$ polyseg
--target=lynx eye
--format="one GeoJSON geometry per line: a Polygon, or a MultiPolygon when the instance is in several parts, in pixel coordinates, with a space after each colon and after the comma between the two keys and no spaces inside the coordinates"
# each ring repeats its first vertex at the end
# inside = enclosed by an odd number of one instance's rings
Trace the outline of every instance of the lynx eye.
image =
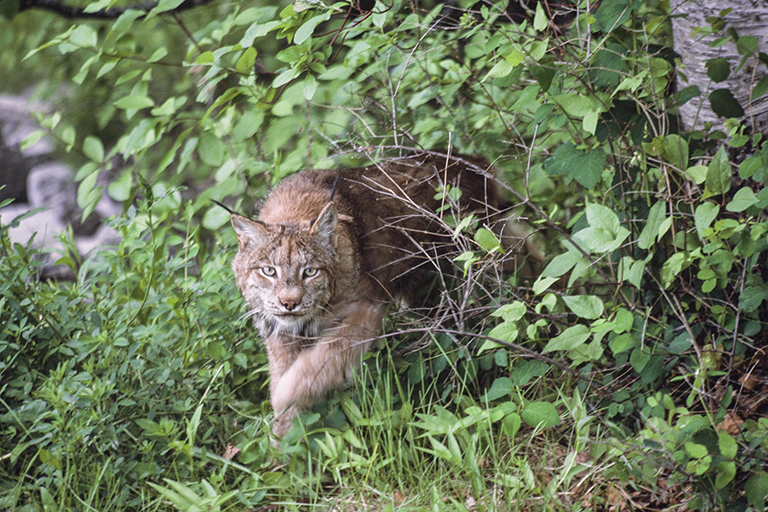
{"type": "Polygon", "coordinates": [[[270,277],[274,277],[276,273],[276,269],[273,267],[266,266],[261,268],[260,271],[264,276],[270,277]]]}
{"type": "Polygon", "coordinates": [[[309,267],[304,269],[304,276],[310,278],[316,276],[318,273],[318,269],[316,268],[309,267]]]}

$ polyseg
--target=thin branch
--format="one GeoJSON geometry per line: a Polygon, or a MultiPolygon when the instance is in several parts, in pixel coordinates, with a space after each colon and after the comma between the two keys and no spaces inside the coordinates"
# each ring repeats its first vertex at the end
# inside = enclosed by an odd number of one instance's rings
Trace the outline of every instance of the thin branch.
{"type": "MultiPolygon", "coordinates": [[[[140,17],[146,16],[150,11],[158,6],[160,2],[154,1],[149,1],[131,6],[107,9],[93,12],[86,12],[85,8],[70,6],[55,0],[20,0],[19,12],[27,10],[36,9],[52,12],[68,19],[85,19],[108,20],[116,19],[127,11],[133,10],[142,11],[143,13],[140,17]]],[[[180,5],[166,12],[170,13],[175,13],[193,9],[211,2],[213,0],[184,0],[180,5]]]]}

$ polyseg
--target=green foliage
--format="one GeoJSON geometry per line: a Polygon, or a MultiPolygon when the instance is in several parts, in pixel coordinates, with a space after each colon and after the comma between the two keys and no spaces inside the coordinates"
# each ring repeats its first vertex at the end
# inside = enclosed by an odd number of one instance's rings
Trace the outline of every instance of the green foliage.
{"type": "Polygon", "coordinates": [[[250,385],[254,365],[264,364],[264,356],[254,352],[254,341],[238,342],[236,319],[243,304],[233,283],[210,278],[223,272],[224,258],[202,249],[199,229],[169,217],[166,203],[174,201],[171,193],[150,207],[130,208],[127,218],[113,222],[124,238],[118,248],[101,252],[78,269],[70,257],[63,260],[77,271],[76,283],[36,283],[34,253],[23,246],[10,247],[6,226],[2,227],[0,270],[3,331],[0,335],[0,371],[2,379],[1,451],[9,457],[0,477],[4,491],[0,499],[5,510],[30,502],[46,508],[48,498],[64,508],[75,509],[85,502],[96,508],[147,507],[148,503],[137,482],[172,474],[186,477],[208,472],[207,465],[226,466],[199,449],[223,447],[232,433],[232,415],[229,403],[235,390],[250,385]]]}
{"type": "MultiPolygon", "coordinates": [[[[509,24],[502,3],[485,5],[453,24],[438,18],[442,4],[420,9],[399,0],[346,16],[349,5],[282,1],[264,6],[227,2],[168,16],[174,2],[162,3],[145,17],[132,10],[109,22],[47,20],[35,32],[29,11],[0,22],[0,38],[15,50],[0,58],[3,70],[53,69],[38,89],[65,81],[75,107],[38,115],[42,126],[78,166],[78,202],[87,216],[104,192],[126,205],[127,216],[112,221],[124,238],[119,247],[79,263],[73,255],[62,260],[77,272],[76,283],[38,283],[33,250],[10,246],[3,226],[0,268],[2,395],[2,505],[112,508],[252,508],[261,502],[322,504],[330,484],[361,502],[370,488],[413,493],[404,507],[462,508],[464,496],[487,497],[487,508],[523,508],[531,494],[544,497],[542,508],[558,508],[579,474],[603,490],[626,486],[655,489],[660,479],[688,496],[691,509],[764,507],[766,423],[750,416],[738,432],[720,429],[729,414],[744,414],[734,396],[736,379],[749,373],[756,350],[765,346],[768,290],[764,263],[768,246],[768,145],[738,119],[726,120],[725,129],[679,134],[675,122],[677,105],[706,93],[717,114],[736,119],[744,113],[723,81],[749,60],[763,70],[758,42],[716,18],[699,32],[718,35],[718,44],[736,44],[742,62],[714,59],[707,64],[710,88],[686,87],[670,94],[675,71],[664,1],[603,0],[594,13],[582,8],[570,26],[554,33],[540,4],[530,21],[509,24]],[[453,258],[459,283],[441,295],[450,309],[438,326],[401,313],[386,326],[403,332],[399,347],[423,346],[367,359],[376,370],[352,393],[341,393],[299,417],[278,453],[269,445],[263,355],[250,328],[236,322],[245,312],[223,254],[212,244],[234,245],[225,212],[208,201],[231,197],[245,210],[275,182],[303,167],[355,164],[417,147],[483,154],[493,162],[500,184],[538,234],[550,257],[528,290],[521,276],[501,276],[500,263],[511,256],[494,233],[470,217],[448,219],[459,251],[453,258]],[[97,187],[97,176],[121,164],[107,190],[97,187]],[[224,458],[228,446],[241,450],[235,459],[224,458]],[[588,451],[593,465],[576,461],[588,451]]],[[[437,198],[455,199],[459,188],[436,190],[437,198]]],[[[765,77],[752,88],[755,98],[768,90],[765,77]]],[[[13,17],[13,2],[4,1],[1,12],[13,17]]]]}

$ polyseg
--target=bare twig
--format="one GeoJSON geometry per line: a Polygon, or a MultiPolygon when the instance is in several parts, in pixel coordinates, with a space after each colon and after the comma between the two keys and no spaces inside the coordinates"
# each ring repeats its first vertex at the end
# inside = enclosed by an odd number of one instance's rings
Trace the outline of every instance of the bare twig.
{"type": "MultiPolygon", "coordinates": [[[[108,20],[116,19],[127,11],[135,10],[143,12],[140,17],[145,16],[160,3],[156,1],[150,1],[126,7],[111,8],[93,12],[86,12],[85,8],[71,6],[55,0],[20,0],[19,8],[19,12],[27,10],[36,9],[52,12],[68,19],[85,19],[108,20]]],[[[180,5],[166,13],[175,13],[193,9],[211,2],[213,0],[184,0],[180,5]]]]}

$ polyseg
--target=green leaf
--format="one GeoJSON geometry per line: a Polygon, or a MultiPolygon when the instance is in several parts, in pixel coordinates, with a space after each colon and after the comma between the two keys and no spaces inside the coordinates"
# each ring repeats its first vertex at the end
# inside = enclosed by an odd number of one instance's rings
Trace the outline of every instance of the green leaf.
{"type": "Polygon", "coordinates": [[[719,83],[725,81],[730,73],[730,65],[728,60],[724,58],[713,58],[705,61],[706,71],[707,76],[715,82],[719,83]]]}
{"type": "Polygon", "coordinates": [[[117,180],[112,181],[109,185],[107,190],[110,197],[116,201],[123,202],[129,200],[132,194],[132,177],[131,172],[123,172],[117,180]]]}
{"type": "Polygon", "coordinates": [[[533,22],[533,26],[535,30],[540,32],[545,30],[548,25],[548,17],[547,17],[541,2],[536,4],[536,10],[533,22]]]}
{"type": "Polygon", "coordinates": [[[756,510],[760,511],[764,510],[766,497],[768,497],[768,474],[761,472],[755,472],[747,481],[744,486],[744,493],[750,503],[756,510]]]}
{"type": "Polygon", "coordinates": [[[487,393],[480,399],[483,401],[492,401],[509,395],[514,390],[514,386],[511,380],[507,377],[500,377],[495,379],[487,393]]]}
{"type": "Polygon", "coordinates": [[[681,272],[691,264],[689,253],[683,251],[674,254],[663,263],[661,274],[663,287],[666,288],[679,276],[681,272]]]}
{"type": "Polygon", "coordinates": [[[412,95],[412,96],[408,102],[408,107],[412,109],[422,105],[434,99],[439,92],[439,88],[436,86],[432,86],[424,88],[412,95]]]}
{"type": "Polygon", "coordinates": [[[161,47],[156,50],[153,53],[147,60],[148,63],[153,63],[158,61],[165,57],[168,53],[167,49],[163,47],[161,47]]]}
{"type": "Polygon", "coordinates": [[[747,158],[740,164],[739,171],[739,175],[742,179],[746,179],[752,177],[756,173],[764,169],[765,165],[759,155],[754,155],[747,158]]]}
{"type": "Polygon", "coordinates": [[[480,259],[473,251],[466,251],[459,255],[454,258],[454,262],[461,263],[463,262],[463,266],[464,276],[466,277],[470,267],[476,262],[480,259]]]}
{"type": "Polygon", "coordinates": [[[583,256],[579,253],[575,251],[569,251],[554,257],[544,270],[541,275],[545,277],[550,277],[557,278],[563,275],[573,268],[575,264],[583,259],[583,256]]]}
{"type": "Polygon", "coordinates": [[[683,89],[672,97],[676,97],[677,106],[681,106],[689,101],[695,97],[699,97],[701,94],[701,92],[697,85],[693,85],[687,87],[683,89]]]}
{"type": "Polygon", "coordinates": [[[203,133],[200,137],[198,147],[198,151],[203,162],[208,165],[215,167],[222,165],[226,149],[220,138],[215,136],[212,132],[208,131],[203,133]]]}
{"type": "Polygon", "coordinates": [[[692,344],[690,336],[687,332],[683,332],[669,343],[667,350],[670,354],[681,354],[685,352],[691,348],[692,344]]]}
{"type": "Polygon", "coordinates": [[[511,343],[517,339],[519,333],[517,325],[513,322],[509,322],[505,321],[492,329],[487,336],[511,343]]]}
{"type": "Polygon", "coordinates": [[[694,215],[694,220],[695,226],[700,237],[702,237],[704,232],[718,216],[720,209],[719,205],[709,202],[704,202],[697,206],[694,215]]]}
{"type": "Polygon", "coordinates": [[[630,3],[630,0],[606,0],[601,3],[594,16],[603,32],[608,32],[613,30],[628,20],[630,15],[638,6],[640,2],[634,1],[630,3]]]}
{"type": "Polygon", "coordinates": [[[84,187],[82,187],[82,182],[81,185],[78,189],[78,205],[82,208],[83,212],[81,217],[81,221],[84,222],[93,211],[101,198],[103,190],[101,186],[98,186],[89,190],[84,187]]]}
{"type": "Polygon", "coordinates": [[[511,66],[516,67],[524,61],[525,57],[521,52],[516,49],[504,57],[504,58],[511,66]]]}
{"type": "Polygon", "coordinates": [[[754,87],[752,91],[752,95],[753,99],[759,98],[765,94],[768,89],[768,75],[762,77],[754,87]]]}
{"type": "Polygon", "coordinates": [[[70,151],[75,142],[76,134],[75,130],[73,126],[66,126],[60,133],[61,140],[67,145],[67,151],[70,151]]]}
{"type": "Polygon", "coordinates": [[[723,430],[718,430],[718,434],[719,448],[722,456],[732,460],[736,457],[738,449],[738,445],[732,436],[727,432],[723,430]]]}
{"type": "Polygon", "coordinates": [[[747,35],[739,37],[736,42],[736,46],[738,54],[744,56],[751,56],[756,52],[758,44],[758,40],[756,37],[747,35]]]}
{"type": "Polygon", "coordinates": [[[601,316],[604,311],[604,306],[602,301],[597,297],[593,295],[575,295],[573,296],[564,296],[562,297],[567,307],[575,314],[581,318],[592,320],[601,316]]]}
{"type": "Polygon", "coordinates": [[[715,481],[715,489],[718,490],[722,489],[728,485],[734,478],[736,474],[736,464],[732,461],[725,461],[717,464],[717,475],[715,481]]]}
{"type": "Polygon", "coordinates": [[[591,342],[580,346],[567,352],[567,356],[573,361],[572,365],[580,365],[585,362],[594,361],[598,360],[602,357],[604,350],[602,343],[597,339],[595,339],[591,342]]]}
{"type": "Polygon", "coordinates": [[[566,93],[568,94],[563,94],[552,96],[552,100],[559,106],[569,115],[581,118],[587,114],[596,110],[600,110],[600,103],[589,96],[575,93],[566,93]]]}
{"type": "Polygon", "coordinates": [[[206,212],[202,220],[202,225],[207,229],[214,231],[219,229],[230,221],[230,214],[222,208],[218,206],[214,206],[206,212]]]}
{"type": "Polygon", "coordinates": [[[601,111],[590,111],[585,113],[583,117],[582,126],[585,132],[594,135],[596,131],[597,125],[600,115],[601,111]]]}
{"type": "Polygon", "coordinates": [[[687,142],[677,134],[669,134],[663,138],[663,154],[666,160],[675,165],[678,169],[683,170],[688,169],[689,149],[687,142]]]}
{"type": "Polygon", "coordinates": [[[741,212],[758,203],[759,202],[752,189],[748,187],[743,187],[735,193],[733,198],[726,206],[726,210],[730,212],[741,212]]]}
{"type": "Polygon", "coordinates": [[[709,196],[724,194],[731,188],[731,179],[732,171],[725,151],[725,147],[723,144],[716,153],[709,164],[706,179],[706,190],[709,196]]]}
{"type": "Polygon", "coordinates": [[[525,303],[518,301],[514,301],[513,303],[507,304],[501,306],[491,314],[492,317],[501,317],[504,321],[513,322],[520,320],[525,314],[527,310],[525,303]]]}
{"type": "Polygon", "coordinates": [[[206,51],[201,54],[195,59],[195,63],[198,64],[209,64],[214,62],[214,56],[213,52],[209,51],[206,51]]]}
{"type": "Polygon", "coordinates": [[[156,15],[165,12],[171,11],[175,9],[181,5],[185,0],[159,0],[158,5],[150,11],[150,15],[156,15]]]}
{"type": "Polygon", "coordinates": [[[518,386],[525,386],[532,378],[544,375],[548,367],[545,363],[537,360],[524,360],[516,363],[515,364],[512,369],[511,376],[514,382],[518,386]]]}
{"type": "Polygon", "coordinates": [[[608,87],[615,88],[618,84],[621,78],[628,75],[629,69],[625,60],[626,48],[615,43],[608,43],[605,49],[597,51],[594,55],[590,66],[589,75],[594,84],[599,87],[608,87]]]}
{"type": "Polygon", "coordinates": [[[733,95],[730,89],[716,89],[709,96],[710,105],[713,112],[720,117],[729,118],[738,118],[744,116],[744,110],[733,95]]]}
{"type": "Polygon", "coordinates": [[[56,469],[61,470],[62,468],[61,464],[57,456],[48,450],[44,449],[39,449],[38,456],[41,462],[50,466],[56,469]]]}
{"type": "Polygon", "coordinates": [[[28,148],[36,143],[47,134],[44,130],[36,130],[31,133],[24,139],[20,145],[20,150],[23,152],[28,148]]]}
{"type": "Polygon", "coordinates": [[[318,24],[319,24],[330,19],[331,11],[329,9],[321,15],[312,17],[303,24],[296,31],[294,38],[294,44],[299,45],[306,41],[311,36],[318,24]]]}
{"type": "Polygon", "coordinates": [[[85,48],[94,47],[98,45],[98,37],[96,31],[89,25],[79,25],[70,33],[69,40],[73,45],[85,48]]]}
{"type": "Polygon", "coordinates": [[[739,303],[738,307],[740,311],[751,313],[757,310],[764,300],[768,300],[768,289],[764,286],[754,285],[750,285],[743,290],[739,297],[739,303]]]}
{"type": "Polygon", "coordinates": [[[95,162],[101,162],[104,158],[104,150],[102,142],[98,138],[89,135],[85,139],[83,143],[83,151],[86,156],[90,159],[95,162]]]}
{"type": "Polygon", "coordinates": [[[632,336],[629,334],[625,333],[618,336],[609,342],[609,347],[615,356],[622,353],[635,348],[639,345],[638,341],[632,336]]]}
{"type": "Polygon", "coordinates": [[[616,235],[604,228],[590,226],[574,234],[572,241],[590,253],[595,253],[599,254],[613,251],[619,248],[624,241],[629,235],[629,231],[625,228],[619,226],[618,235],[616,235]]]}
{"type": "Polygon", "coordinates": [[[532,287],[534,294],[538,295],[546,291],[553,284],[558,281],[558,278],[552,277],[539,276],[532,287]]]}
{"type": "Polygon", "coordinates": [[[528,70],[538,83],[542,92],[548,92],[555,74],[555,69],[551,67],[542,65],[531,65],[528,70]]]}
{"type": "Polygon", "coordinates": [[[235,127],[232,134],[233,140],[237,142],[241,142],[251,138],[262,126],[265,116],[264,112],[257,110],[248,110],[243,115],[238,123],[235,127]]]}
{"type": "Polygon", "coordinates": [[[318,84],[317,80],[314,75],[308,74],[304,81],[303,94],[305,101],[311,101],[314,96],[317,89],[318,84]]]}
{"type": "Polygon", "coordinates": [[[593,188],[600,180],[606,164],[606,156],[604,151],[600,149],[584,152],[578,149],[570,143],[565,143],[557,148],[552,156],[544,161],[543,166],[544,171],[550,175],[563,175],[568,177],[567,183],[574,179],[587,189],[593,188]]]}
{"type": "Polygon", "coordinates": [[[649,249],[656,242],[659,232],[659,228],[666,218],[666,202],[662,200],[658,200],[649,210],[647,222],[639,236],[638,243],[638,247],[645,250],[649,249]]]}
{"type": "Polygon", "coordinates": [[[225,359],[230,356],[228,352],[222,343],[214,341],[212,341],[207,344],[208,355],[213,359],[221,360],[225,359]]]}
{"type": "Polygon", "coordinates": [[[684,444],[685,450],[689,456],[695,459],[699,459],[703,458],[708,455],[708,451],[706,446],[690,441],[686,441],[684,444]]]}
{"type": "Polygon", "coordinates": [[[141,110],[141,109],[154,107],[154,103],[153,100],[145,96],[126,96],[112,103],[118,108],[126,110],[141,110]]]}
{"type": "Polygon", "coordinates": [[[641,288],[643,274],[644,274],[646,262],[642,260],[636,261],[631,258],[624,256],[620,262],[618,274],[619,278],[623,281],[627,281],[631,284],[638,288],[641,288]]]}
{"type": "Polygon", "coordinates": [[[528,404],[522,412],[522,419],[530,426],[534,428],[548,428],[556,426],[560,423],[560,417],[554,405],[548,402],[536,401],[528,404]]]}
{"type": "Polygon", "coordinates": [[[502,430],[504,434],[510,437],[514,437],[519,430],[522,422],[520,415],[514,412],[512,412],[505,416],[502,420],[502,430]]]}
{"type": "Polygon", "coordinates": [[[272,87],[279,88],[289,83],[293,80],[300,75],[300,71],[296,69],[292,68],[288,68],[281,73],[273,80],[272,87]]]}
{"type": "Polygon", "coordinates": [[[257,54],[257,51],[255,47],[248,47],[243,53],[238,60],[236,64],[236,71],[239,73],[249,75],[253,72],[257,54]]]}
{"type": "Polygon", "coordinates": [[[591,227],[595,227],[602,228],[614,235],[618,234],[621,226],[618,217],[614,211],[607,207],[594,203],[588,203],[586,207],[586,214],[588,222],[591,227]]]}
{"type": "MultiPolygon", "coordinates": [[[[650,354],[645,353],[641,347],[636,347],[632,352],[630,356],[630,363],[635,371],[639,374],[641,373],[651,358],[650,354]]],[[[617,353],[612,346],[613,353],[617,353]]],[[[628,336],[630,340],[634,339],[628,336]]]]}
{"type": "Polygon", "coordinates": [[[499,241],[492,232],[485,228],[479,228],[475,234],[474,239],[484,250],[490,253],[499,252],[503,252],[503,248],[499,241]]]}
{"type": "Polygon", "coordinates": [[[584,344],[592,334],[587,326],[579,324],[568,328],[559,335],[549,341],[542,351],[542,353],[547,353],[555,351],[570,350],[584,344]]]}
{"type": "Polygon", "coordinates": [[[685,173],[695,184],[699,185],[705,182],[708,169],[708,166],[699,165],[695,165],[697,166],[692,166],[686,169],[685,173]]]}
{"type": "Polygon", "coordinates": [[[634,315],[629,311],[623,308],[619,308],[616,313],[614,321],[614,332],[618,334],[625,332],[629,332],[633,326],[634,320],[634,315]]]}
{"type": "Polygon", "coordinates": [[[511,73],[515,67],[506,60],[502,59],[488,72],[487,78],[501,78],[505,77],[511,73]]]}

